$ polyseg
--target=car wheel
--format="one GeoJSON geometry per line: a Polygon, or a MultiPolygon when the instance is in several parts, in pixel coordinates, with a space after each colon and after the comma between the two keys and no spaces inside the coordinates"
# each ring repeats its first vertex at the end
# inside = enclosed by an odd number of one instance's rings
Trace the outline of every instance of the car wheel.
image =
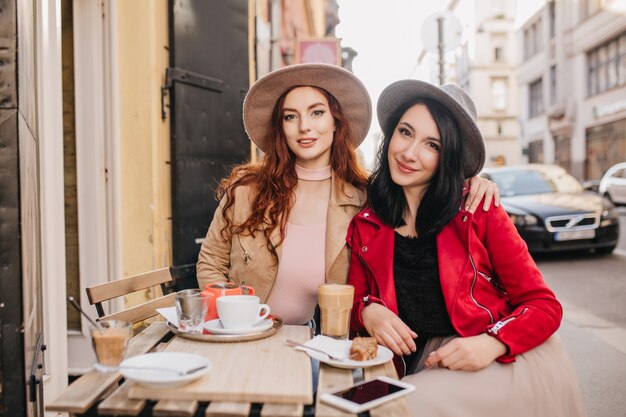
{"type": "Polygon", "coordinates": [[[595,253],[598,254],[610,254],[615,250],[616,246],[617,245],[612,245],[614,246],[605,247],[595,248],[595,253]]]}

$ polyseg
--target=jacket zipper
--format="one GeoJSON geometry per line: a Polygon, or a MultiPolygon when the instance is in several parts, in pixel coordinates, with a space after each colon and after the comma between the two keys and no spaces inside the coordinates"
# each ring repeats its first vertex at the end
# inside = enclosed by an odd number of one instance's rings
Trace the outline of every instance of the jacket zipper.
{"type": "MultiPolygon", "coordinates": [[[[362,255],[359,250],[359,252],[358,255],[361,261],[365,266],[369,272],[372,278],[374,283],[378,286],[377,282],[376,284],[376,279],[374,278],[374,274],[372,269],[368,263],[363,259],[362,255]]],[[[370,294],[374,293],[373,292],[373,287],[372,289],[370,284],[370,294]]],[[[381,295],[379,290],[379,297],[382,301],[382,293],[381,295]]],[[[386,308],[386,303],[385,306],[386,308]]]]}
{"type": "Polygon", "coordinates": [[[244,264],[246,264],[247,265],[252,258],[251,257],[249,253],[244,247],[241,241],[241,238],[239,234],[238,233],[237,237],[239,245],[244,255],[243,258],[244,264]]]}
{"type": "Polygon", "coordinates": [[[505,295],[508,295],[506,291],[502,288],[500,284],[488,275],[480,271],[478,271],[478,275],[479,274],[485,279],[498,291],[505,295]]]}
{"type": "Polygon", "coordinates": [[[469,255],[469,259],[471,263],[473,270],[473,279],[472,284],[470,290],[470,297],[476,306],[486,311],[489,316],[490,320],[490,324],[494,324],[494,319],[492,314],[488,308],[478,302],[475,298],[473,292],[476,282],[478,274],[472,257],[470,253],[469,255]]]}
{"type": "Polygon", "coordinates": [[[523,314],[529,309],[526,307],[517,315],[511,317],[503,321],[500,321],[495,324],[490,330],[489,328],[489,332],[495,335],[499,334],[498,333],[505,325],[521,316],[523,314]]]}

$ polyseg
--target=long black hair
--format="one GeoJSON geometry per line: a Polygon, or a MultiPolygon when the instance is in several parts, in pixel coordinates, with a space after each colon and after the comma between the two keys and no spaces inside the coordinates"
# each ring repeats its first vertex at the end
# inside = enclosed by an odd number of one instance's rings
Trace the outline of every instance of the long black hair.
{"type": "Polygon", "coordinates": [[[424,104],[432,116],[439,130],[441,145],[439,165],[425,192],[418,209],[416,221],[416,231],[420,237],[435,235],[458,213],[461,204],[464,182],[463,145],[458,127],[451,113],[439,102],[424,98],[417,98],[403,104],[391,115],[383,129],[383,141],[378,152],[376,168],[369,179],[367,193],[370,206],[385,223],[395,228],[405,224],[404,215],[409,208],[402,188],[393,182],[390,172],[388,158],[388,151],[391,138],[403,114],[416,104],[424,104]]]}

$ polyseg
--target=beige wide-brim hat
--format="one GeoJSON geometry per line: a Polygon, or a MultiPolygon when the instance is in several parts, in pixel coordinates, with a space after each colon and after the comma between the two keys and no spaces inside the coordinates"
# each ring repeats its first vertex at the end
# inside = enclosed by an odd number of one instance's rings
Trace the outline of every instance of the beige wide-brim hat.
{"type": "Polygon", "coordinates": [[[465,177],[469,178],[478,174],[484,165],[486,156],[485,145],[482,135],[476,123],[477,113],[472,99],[459,87],[453,84],[447,84],[440,87],[420,80],[402,80],[393,83],[384,89],[378,100],[377,107],[377,114],[380,125],[384,129],[390,118],[402,105],[411,100],[419,98],[428,98],[439,102],[449,110],[456,121],[460,132],[460,137],[464,144],[464,151],[465,177]]]}
{"type": "Polygon", "coordinates": [[[278,69],[262,77],[253,84],[245,97],[243,107],[243,119],[245,129],[250,139],[265,153],[270,142],[268,138],[272,121],[272,113],[277,101],[284,92],[295,86],[313,86],[326,90],[338,101],[345,116],[350,124],[353,135],[352,143],[356,149],[368,134],[372,116],[372,109],[371,100],[363,83],[352,73],[338,66],[326,64],[297,64],[278,69]]]}

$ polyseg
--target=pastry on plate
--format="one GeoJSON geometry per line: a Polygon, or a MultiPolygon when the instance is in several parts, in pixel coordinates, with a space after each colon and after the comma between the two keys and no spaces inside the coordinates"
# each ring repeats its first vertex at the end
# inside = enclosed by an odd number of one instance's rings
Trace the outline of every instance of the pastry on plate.
{"type": "Polygon", "coordinates": [[[374,359],[377,357],[378,345],[376,339],[373,337],[355,337],[352,343],[349,354],[349,358],[353,360],[360,361],[364,361],[374,359]]]}

